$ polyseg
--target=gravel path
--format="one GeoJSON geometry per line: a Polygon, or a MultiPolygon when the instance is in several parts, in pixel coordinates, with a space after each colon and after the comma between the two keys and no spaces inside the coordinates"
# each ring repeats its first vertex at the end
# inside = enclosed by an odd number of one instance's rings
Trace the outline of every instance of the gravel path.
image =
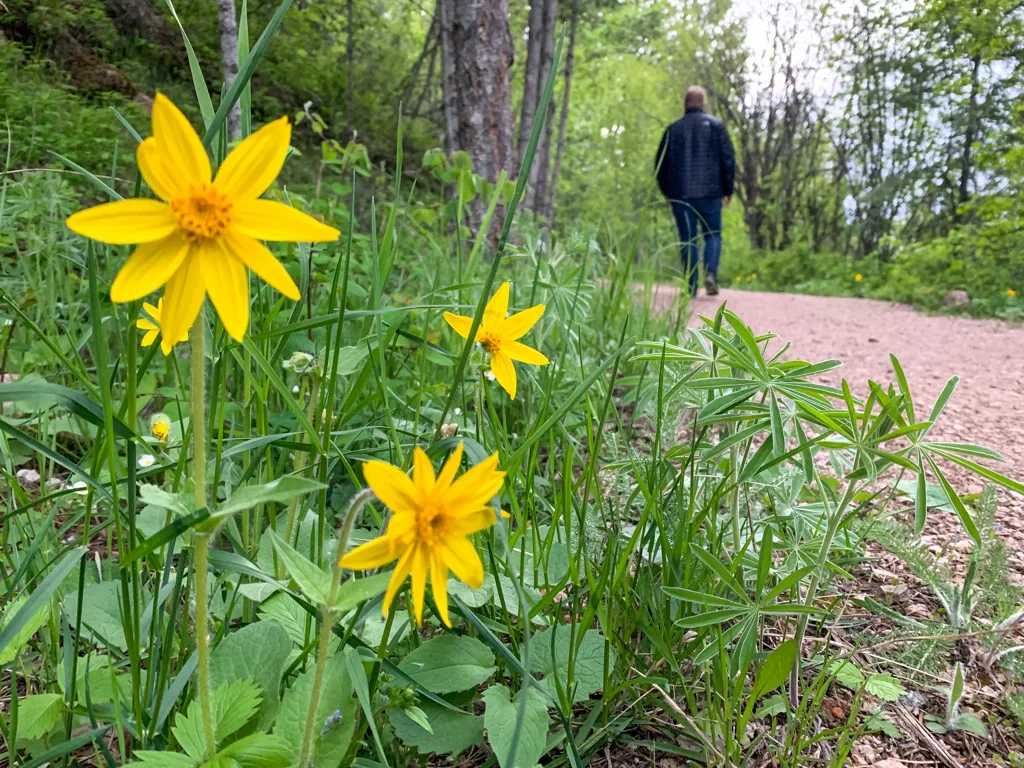
{"type": "MultiPolygon", "coordinates": [[[[874,300],[726,290],[717,297],[700,296],[692,303],[692,323],[699,323],[698,315],[712,316],[722,301],[757,333],[774,332],[781,342],[792,342],[791,355],[814,362],[832,358],[843,360],[844,366],[819,378],[825,383],[837,385],[846,377],[856,395],[866,396],[868,379],[884,384],[895,380],[888,355],[893,352],[904,367],[918,411],[929,409],[951,375],[959,375],[960,383],[931,434],[938,439],[978,443],[1000,451],[1008,462],[993,467],[1016,479],[1024,478],[1024,328],[1014,328],[1000,321],[923,314],[907,306],[874,300]]],[[[1001,491],[997,521],[1000,534],[1007,539],[1017,574],[1024,574],[1024,497],[1001,491]]],[[[932,513],[925,534],[940,539],[965,538],[959,523],[952,515],[932,513]]],[[[950,467],[950,479],[961,493],[980,492],[983,483],[950,467]]],[[[656,305],[669,301],[676,289],[664,285],[655,299],[656,305]]]]}

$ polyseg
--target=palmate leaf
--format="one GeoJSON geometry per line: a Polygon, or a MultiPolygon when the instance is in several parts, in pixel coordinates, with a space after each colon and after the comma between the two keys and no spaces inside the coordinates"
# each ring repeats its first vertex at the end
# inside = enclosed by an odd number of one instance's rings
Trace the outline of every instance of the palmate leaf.
{"type": "Polygon", "coordinates": [[[213,698],[215,725],[215,731],[218,743],[221,743],[248,723],[255,713],[259,710],[262,697],[262,689],[252,678],[223,684],[216,691],[213,698]]]}

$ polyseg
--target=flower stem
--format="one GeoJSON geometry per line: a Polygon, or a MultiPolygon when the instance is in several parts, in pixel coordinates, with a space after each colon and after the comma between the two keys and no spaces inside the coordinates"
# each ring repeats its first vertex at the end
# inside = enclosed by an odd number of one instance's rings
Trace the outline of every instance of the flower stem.
{"type": "MultiPolygon", "coordinates": [[[[320,376],[315,373],[311,377],[311,383],[309,401],[307,408],[307,419],[314,425],[319,401],[319,394],[320,376]]],[[[300,497],[296,497],[292,501],[289,508],[285,536],[285,541],[294,545],[293,537],[300,497]]],[[[296,453],[294,462],[297,473],[301,475],[305,469],[308,462],[308,454],[304,450],[296,453]]],[[[299,435],[299,443],[305,443],[305,433],[299,435]]]]}
{"type": "MultiPolygon", "coordinates": [[[[216,744],[209,684],[209,662],[207,590],[209,534],[196,532],[194,538],[194,556],[196,599],[198,693],[207,749],[207,756],[212,758],[216,750],[216,744]]],[[[195,487],[195,509],[207,508],[206,481],[206,424],[204,336],[205,326],[202,308],[197,316],[190,333],[191,349],[191,424],[193,440],[193,472],[195,487]]]]}
{"type": "Polygon", "coordinates": [[[332,581],[327,603],[323,608],[323,619],[320,630],[316,665],[310,701],[298,764],[298,768],[305,768],[311,756],[315,734],[317,716],[329,644],[337,613],[336,604],[343,571],[340,562],[346,551],[350,534],[355,520],[361,508],[375,498],[372,490],[366,489],[356,494],[351,501],[339,533],[338,547],[334,565],[332,581]]]}

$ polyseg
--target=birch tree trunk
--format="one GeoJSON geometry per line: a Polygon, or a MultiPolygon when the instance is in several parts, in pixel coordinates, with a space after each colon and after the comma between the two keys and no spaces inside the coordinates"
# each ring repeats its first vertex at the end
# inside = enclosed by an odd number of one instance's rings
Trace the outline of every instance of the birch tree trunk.
{"type": "MultiPolygon", "coordinates": [[[[225,93],[230,89],[238,75],[238,22],[235,10],[234,0],[217,0],[221,45],[222,65],[225,93]]],[[[231,140],[238,140],[241,136],[241,113],[240,102],[236,101],[226,117],[228,135],[231,140]]]]}
{"type": "MultiPolygon", "coordinates": [[[[514,168],[515,163],[511,101],[510,68],[513,56],[513,47],[509,28],[507,0],[439,0],[441,12],[441,32],[443,63],[443,106],[447,151],[463,150],[469,154],[475,172],[494,184],[501,170],[514,168]]],[[[471,226],[479,224],[482,206],[478,197],[471,211],[471,226]]]]}

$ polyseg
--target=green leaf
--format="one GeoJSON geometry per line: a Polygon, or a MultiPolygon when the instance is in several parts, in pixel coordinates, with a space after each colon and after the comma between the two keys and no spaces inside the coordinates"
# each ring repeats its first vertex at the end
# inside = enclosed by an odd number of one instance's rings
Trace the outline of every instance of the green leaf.
{"type": "MultiPolygon", "coordinates": [[[[42,381],[30,381],[26,376],[26,380],[15,382],[0,383],[0,401],[21,401],[44,402],[57,404],[79,417],[102,429],[105,425],[103,407],[74,389],[42,381]]],[[[133,437],[133,431],[115,416],[113,420],[114,432],[118,437],[127,438],[133,437]]]]}
{"type": "Polygon", "coordinates": [[[776,694],[764,700],[761,705],[754,714],[754,719],[761,719],[786,713],[788,710],[788,705],[784,696],[780,694],[776,694]]]}
{"type": "MultiPolygon", "coordinates": [[[[317,736],[316,759],[313,766],[333,767],[339,764],[347,751],[354,731],[356,702],[345,660],[346,654],[352,652],[347,650],[329,657],[325,665],[320,701],[316,712],[317,736]],[[341,717],[337,727],[326,728],[328,718],[336,713],[341,717]]],[[[290,748],[294,757],[299,752],[311,699],[315,669],[311,667],[286,691],[274,727],[273,732],[284,740],[290,748]]]]}
{"type": "Polygon", "coordinates": [[[390,571],[358,579],[351,578],[340,586],[333,609],[339,614],[343,614],[362,603],[383,593],[386,589],[391,577],[390,571]]]}
{"type": "Polygon", "coordinates": [[[217,507],[213,519],[218,519],[267,503],[287,503],[304,494],[320,490],[325,487],[320,483],[311,479],[294,476],[285,476],[264,484],[246,486],[235,491],[229,499],[217,507]]]}
{"type": "Polygon", "coordinates": [[[402,710],[416,725],[432,734],[433,730],[424,711],[414,704],[406,707],[402,710]]]}
{"type": "Polygon", "coordinates": [[[495,754],[501,768],[534,768],[545,752],[548,729],[548,718],[544,697],[532,687],[519,693],[528,696],[523,721],[519,729],[519,738],[513,761],[509,759],[513,738],[519,721],[518,702],[510,700],[510,690],[503,685],[493,685],[483,692],[482,698],[485,705],[484,724],[487,734],[487,740],[495,754]]]}
{"type": "Polygon", "coordinates": [[[870,731],[880,732],[892,739],[897,739],[901,738],[900,732],[896,725],[882,714],[880,709],[867,717],[864,722],[865,728],[870,731]]]}
{"type": "Polygon", "coordinates": [[[865,688],[866,692],[886,701],[896,701],[907,692],[900,682],[891,675],[887,673],[881,673],[868,676],[866,681],[865,688]]]}
{"type": "Polygon", "coordinates": [[[495,657],[482,642],[472,637],[449,634],[442,634],[433,638],[411,652],[399,663],[399,667],[427,689],[440,694],[469,690],[488,680],[496,672],[495,657]]]}
{"type": "Polygon", "coordinates": [[[958,716],[954,723],[954,727],[971,732],[981,737],[988,737],[988,729],[984,722],[974,715],[969,713],[965,713],[958,716]]]}
{"type": "MultiPolygon", "coordinates": [[[[577,644],[575,651],[570,647],[571,637],[571,627],[558,625],[535,634],[531,640],[532,664],[533,671],[544,673],[545,677],[540,684],[549,691],[554,698],[558,701],[556,678],[563,692],[569,693],[571,684],[571,699],[575,704],[585,700],[593,693],[601,689],[604,683],[604,664],[606,640],[598,630],[591,629],[581,634],[577,629],[575,636],[577,644]],[[570,660],[573,660],[573,680],[568,679],[570,660]]],[[[609,649],[610,664],[615,665],[614,651],[609,649]]]]}
{"type": "Polygon", "coordinates": [[[192,768],[198,763],[189,756],[178,753],[168,752],[148,751],[142,750],[134,752],[136,759],[131,765],[142,765],[148,768],[192,768]]]}
{"type": "Polygon", "coordinates": [[[18,733],[19,739],[39,739],[50,731],[57,723],[63,709],[63,696],[58,693],[47,693],[27,696],[19,700],[18,707],[18,733]]]}
{"type": "Polygon", "coordinates": [[[864,677],[861,671],[850,661],[844,661],[829,668],[829,673],[835,676],[835,680],[850,689],[855,691],[859,690],[864,681],[864,677]]]}
{"type": "Polygon", "coordinates": [[[268,729],[277,713],[280,702],[279,692],[282,672],[292,645],[288,632],[277,621],[260,621],[227,634],[214,650],[210,662],[210,685],[213,690],[219,690],[224,684],[239,681],[253,681],[260,689],[262,699],[256,724],[260,730],[268,729]]]}
{"type": "Polygon", "coordinates": [[[198,700],[193,698],[185,712],[177,712],[171,731],[178,744],[197,762],[205,759],[208,755],[206,737],[198,700]]]}
{"type": "Polygon", "coordinates": [[[210,764],[218,763],[225,768],[274,768],[280,768],[289,764],[294,757],[288,744],[278,736],[261,733],[256,733],[237,741],[221,750],[210,764]]]}
{"type": "Polygon", "coordinates": [[[964,681],[962,664],[958,661],[955,666],[954,674],[952,684],[950,688],[947,705],[947,710],[951,715],[956,712],[964,690],[964,681]]]}
{"type": "Polygon", "coordinates": [[[404,744],[417,748],[419,754],[460,754],[472,746],[482,746],[484,722],[482,718],[469,714],[460,714],[428,702],[421,702],[420,707],[431,726],[431,731],[427,731],[413,720],[403,709],[391,709],[390,720],[395,733],[404,744]]]}
{"type": "Polygon", "coordinates": [[[448,582],[448,593],[459,598],[467,607],[478,608],[490,603],[494,594],[494,577],[490,574],[485,574],[483,583],[479,589],[473,589],[455,577],[449,577],[448,582]]]}
{"type": "MultiPolygon", "coordinates": [[[[25,617],[20,629],[13,635],[0,652],[0,665],[6,664],[13,660],[22,650],[46,619],[47,609],[45,605],[37,610],[34,616],[25,617]]],[[[15,619],[29,598],[28,594],[21,594],[0,613],[0,633],[4,629],[7,623],[15,619]]]]}
{"type": "Polygon", "coordinates": [[[189,515],[193,510],[192,506],[185,494],[172,494],[153,484],[140,484],[138,488],[139,497],[144,504],[149,505],[165,510],[169,510],[180,515],[189,515]]]}
{"type": "MultiPolygon", "coordinates": [[[[119,602],[121,596],[120,585],[116,580],[96,583],[86,584],[82,590],[82,599],[81,620],[87,632],[91,631],[104,643],[124,651],[128,649],[119,602]]],[[[74,627],[78,611],[78,593],[74,592],[67,597],[64,604],[64,612],[70,624],[74,627]]]]}
{"type": "Polygon", "coordinates": [[[16,612],[5,610],[0,617],[0,654],[6,654],[13,650],[15,654],[20,651],[20,646],[24,645],[36,630],[34,629],[19,645],[16,641],[22,637],[26,627],[35,622],[38,613],[46,608],[46,603],[68,575],[78,564],[86,549],[80,548],[73,550],[63,558],[43,580],[25,601],[21,603],[20,607],[16,612]],[[13,614],[10,618],[6,618],[9,613],[13,614]]]}
{"type": "Polygon", "coordinates": [[[305,597],[318,606],[325,606],[328,601],[328,597],[331,585],[331,575],[317,566],[277,535],[272,529],[268,529],[263,535],[269,538],[282,561],[287,571],[305,597]]]}
{"type": "Polygon", "coordinates": [[[222,742],[246,725],[259,709],[262,698],[262,689],[252,678],[223,683],[216,691],[213,698],[215,725],[215,732],[218,743],[222,742]]]}
{"type": "Polygon", "coordinates": [[[756,677],[751,695],[754,700],[758,699],[766,693],[773,691],[784,683],[795,662],[797,655],[796,639],[789,639],[780,644],[776,649],[772,651],[762,665],[756,677]]]}

